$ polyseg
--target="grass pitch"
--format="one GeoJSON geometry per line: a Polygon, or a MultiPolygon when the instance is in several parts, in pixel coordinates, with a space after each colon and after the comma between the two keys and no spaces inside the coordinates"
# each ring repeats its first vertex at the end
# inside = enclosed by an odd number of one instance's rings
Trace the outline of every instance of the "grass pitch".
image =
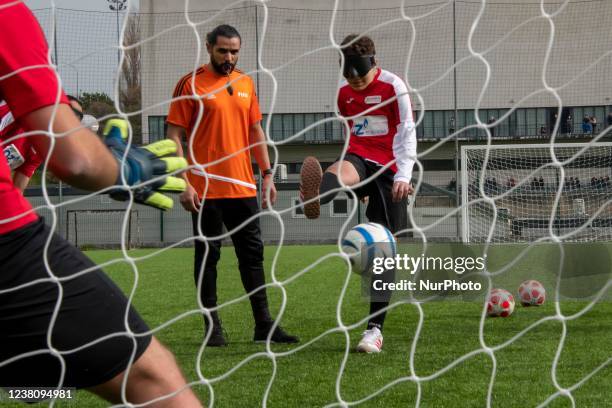
{"type": "MultiPolygon", "coordinates": [[[[299,335],[302,341],[298,346],[271,346],[274,353],[286,353],[273,360],[265,353],[265,345],[252,343],[253,325],[248,299],[223,307],[220,314],[231,345],[220,349],[206,349],[201,360],[197,359],[204,332],[202,317],[192,313],[155,333],[174,353],[189,381],[197,381],[196,364],[213,384],[215,407],[260,407],[268,382],[273,381],[266,403],[271,407],[302,407],[321,406],[338,402],[336,392],[346,401],[355,402],[376,395],[360,405],[370,407],[403,407],[415,405],[419,394],[415,382],[406,380],[411,374],[410,356],[420,315],[416,305],[399,303],[390,311],[385,325],[383,354],[363,355],[352,352],[366,324],[360,324],[346,334],[340,331],[332,332],[304,347],[305,343],[338,326],[336,311],[346,326],[351,326],[366,318],[369,304],[361,298],[359,277],[351,273],[345,296],[339,299],[347,277],[347,267],[340,258],[330,258],[285,286],[287,301],[281,323],[287,331],[299,335]]],[[[476,301],[449,301],[422,303],[423,324],[414,353],[414,371],[421,380],[420,405],[424,407],[484,407],[493,372],[492,407],[536,407],[557,391],[551,377],[554,354],[561,353],[555,376],[560,386],[569,388],[598,368],[603,367],[572,393],[577,407],[612,407],[612,304],[607,300],[597,304],[582,316],[568,322],[564,346],[559,348],[564,326],[557,320],[546,320],[494,354],[495,359],[481,351],[453,365],[455,361],[480,348],[479,338],[482,304],[476,301]]],[[[140,272],[134,303],[151,328],[157,328],[165,322],[197,307],[192,273],[193,253],[192,249],[172,249],[136,263],[140,272]]],[[[536,321],[555,314],[555,304],[550,301],[553,288],[548,285],[549,301],[540,308],[523,308],[519,304],[511,318],[484,320],[483,340],[491,347],[503,344],[536,321]]],[[[283,246],[276,269],[276,279],[286,280],[323,256],[335,250],[334,246],[283,246]]],[[[224,247],[219,269],[218,291],[220,304],[244,295],[232,247],[224,247]]],[[[529,276],[529,270],[549,261],[551,254],[545,251],[534,251],[529,261],[517,266],[516,277],[506,276],[509,291],[515,292],[520,282],[519,275],[529,276]]],[[[104,269],[128,294],[134,284],[134,273],[127,263],[120,261],[104,269]]],[[[57,406],[101,407],[109,404],[81,390],[71,402],[58,402],[57,406]]],[[[122,257],[120,251],[96,251],[86,252],[97,264],[122,257]]],[[[564,301],[559,305],[566,316],[578,313],[589,304],[585,301],[564,301]]],[[[275,316],[282,302],[281,289],[269,287],[268,294],[275,316]]],[[[497,249],[509,259],[516,257],[525,246],[509,245],[497,249]]],[[[210,405],[212,396],[207,387],[199,385],[193,388],[204,403],[210,405]]],[[[568,397],[557,397],[548,405],[556,408],[573,406],[568,397]]],[[[276,248],[266,247],[266,271],[270,282],[270,267],[276,248]]],[[[134,250],[129,255],[139,258],[154,251],[134,250]]],[[[1,406],[21,406],[3,401],[1,406]]]]}

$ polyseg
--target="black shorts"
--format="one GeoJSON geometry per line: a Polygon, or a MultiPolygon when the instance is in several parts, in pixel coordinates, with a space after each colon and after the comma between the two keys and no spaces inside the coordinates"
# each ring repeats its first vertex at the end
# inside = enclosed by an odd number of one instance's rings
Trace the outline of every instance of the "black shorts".
{"type": "MultiPolygon", "coordinates": [[[[367,196],[368,200],[366,211],[366,216],[370,222],[378,223],[386,227],[393,233],[408,228],[408,216],[407,212],[408,200],[406,199],[396,203],[392,201],[392,191],[394,180],[394,174],[392,170],[387,169],[365,185],[353,190],[360,199],[367,196]]],[[[354,166],[362,181],[370,177],[378,171],[382,166],[376,162],[365,159],[355,154],[349,153],[345,155],[344,160],[349,162],[354,166]]]]}
{"type": "MultiPolygon", "coordinates": [[[[61,364],[59,359],[50,353],[47,338],[53,312],[60,297],[58,284],[50,282],[36,283],[10,292],[1,292],[40,279],[50,278],[43,261],[43,251],[51,230],[42,219],[17,230],[0,236],[0,367],[0,386],[56,386],[60,384],[61,364]],[[34,351],[42,351],[42,354],[20,358],[8,364],[4,364],[7,359],[34,351]]],[[[121,291],[99,268],[78,277],[62,282],[61,306],[51,334],[51,345],[60,352],[75,349],[109,334],[127,332],[124,322],[128,301],[121,291]]],[[[131,355],[135,352],[134,362],[145,351],[151,340],[151,335],[135,336],[119,335],[86,347],[82,350],[62,355],[66,365],[66,371],[62,387],[86,388],[106,382],[125,370],[131,355]]],[[[83,253],[59,236],[54,235],[48,250],[48,259],[51,270],[57,277],[66,277],[96,265],[83,253]]],[[[129,308],[128,320],[131,330],[138,334],[148,331],[148,327],[133,308],[129,308]]]]}

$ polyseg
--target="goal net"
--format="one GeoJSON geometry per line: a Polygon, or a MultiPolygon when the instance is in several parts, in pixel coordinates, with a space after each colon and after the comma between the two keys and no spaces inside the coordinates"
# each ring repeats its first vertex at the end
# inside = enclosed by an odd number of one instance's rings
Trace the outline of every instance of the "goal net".
{"type": "MultiPolygon", "coordinates": [[[[605,115],[612,110],[610,99],[612,2],[605,0],[406,0],[302,2],[296,0],[244,1],[139,0],[140,12],[80,14],[53,6],[36,12],[48,38],[65,91],[87,95],[101,120],[117,115],[130,120],[134,142],[153,142],[166,137],[166,117],[178,79],[208,62],[205,34],[221,23],[236,26],[242,37],[238,68],[254,79],[262,112],[266,139],[277,182],[288,181],[297,186],[300,162],[310,154],[329,164],[346,152],[346,120],[338,115],[337,92],[343,73],[338,63],[341,40],[349,33],[369,35],[375,41],[377,64],[405,80],[413,104],[419,145],[413,176],[417,196],[408,207],[414,252],[420,251],[437,238],[470,243],[476,252],[492,243],[520,243],[495,246],[479,276],[486,291],[500,278],[517,288],[517,276],[533,277],[529,263],[562,257],[564,249],[528,253],[540,240],[612,241],[612,211],[610,207],[612,146],[594,134],[605,131],[605,115]],[[583,115],[598,116],[598,125],[580,128],[583,115]],[[429,199],[418,202],[427,183],[435,186],[429,199]],[[455,171],[458,143],[465,144],[461,151],[461,173],[455,171]],[[584,143],[561,143],[568,138],[588,136],[584,143]],[[522,275],[507,272],[519,263],[522,275]],[[516,260],[504,251],[515,246],[516,260]],[[554,143],[522,144],[527,139],[554,143]],[[450,234],[436,233],[444,227],[450,234]],[[461,193],[455,202],[457,185],[461,193]]],[[[608,380],[611,362],[607,333],[601,335],[596,317],[607,316],[609,308],[592,313],[612,285],[606,272],[597,288],[568,312],[560,306],[559,285],[548,284],[548,306],[520,320],[487,319],[486,301],[480,293],[451,306],[393,299],[385,329],[385,351],[382,356],[356,357],[353,351],[371,314],[339,248],[346,230],[367,219],[356,200],[335,201],[318,221],[305,220],[296,186],[292,192],[279,190],[277,205],[256,215],[278,246],[266,248],[267,289],[277,320],[303,338],[298,346],[252,345],[248,298],[241,289],[233,252],[218,280],[233,279],[216,309],[241,338],[226,349],[211,351],[202,338],[202,315],[211,313],[198,302],[192,279],[192,252],[175,247],[210,241],[210,237],[191,231],[191,217],[176,200],[165,225],[176,225],[171,242],[160,239],[163,248],[136,254],[125,250],[146,241],[164,218],[152,217],[134,202],[128,202],[129,210],[69,211],[63,226],[52,220],[54,228],[80,247],[107,240],[121,243],[121,251],[112,254],[129,266],[134,279],[125,286],[155,333],[175,351],[191,387],[209,407],[222,400],[219,406],[464,406],[467,393],[481,393],[474,406],[516,403],[515,390],[523,391],[533,405],[548,406],[565,397],[575,406],[575,395],[590,382],[608,380]],[[604,345],[589,351],[594,359],[573,364],[572,356],[591,335],[604,345]],[[292,235],[338,243],[328,247],[287,245],[292,235]],[[566,341],[572,323],[579,320],[587,339],[566,341]],[[523,389],[540,381],[547,384],[534,397],[523,389]],[[560,380],[565,365],[581,367],[560,380]],[[516,368],[523,360],[534,366],[516,368]]],[[[87,195],[56,204],[44,191],[44,202],[35,209],[56,214],[87,200],[87,195]]],[[[589,395],[581,400],[603,405],[602,396],[589,395]]],[[[111,271],[116,261],[103,259],[102,268],[111,271]]],[[[225,231],[221,237],[227,241],[233,231],[225,231]]],[[[56,351],[49,339],[47,349],[56,351]]]]}
{"type": "Polygon", "coordinates": [[[462,237],[464,242],[503,242],[534,241],[555,235],[566,241],[596,241],[612,239],[612,207],[607,205],[612,189],[610,178],[610,168],[612,164],[612,143],[597,142],[589,144],[565,143],[551,144],[528,144],[477,146],[463,146],[461,152],[461,167],[462,237]]]}

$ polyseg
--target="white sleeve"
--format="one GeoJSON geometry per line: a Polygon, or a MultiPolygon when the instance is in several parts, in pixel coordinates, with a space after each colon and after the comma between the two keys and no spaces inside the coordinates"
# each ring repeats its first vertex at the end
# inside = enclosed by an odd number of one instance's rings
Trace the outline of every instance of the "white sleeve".
{"type": "MultiPolygon", "coordinates": [[[[14,122],[14,118],[11,112],[7,110],[7,112],[4,116],[0,118],[0,132],[7,128],[10,125],[14,122]]],[[[3,102],[0,102],[0,106],[5,105],[5,101],[1,101],[3,102]]]]}
{"type": "Polygon", "coordinates": [[[397,104],[399,112],[399,123],[397,126],[397,132],[393,141],[393,151],[398,170],[394,178],[395,181],[401,181],[409,183],[412,177],[413,168],[416,161],[417,149],[416,129],[414,123],[411,103],[407,88],[403,81],[398,79],[394,84],[395,92],[397,96],[397,104]]]}

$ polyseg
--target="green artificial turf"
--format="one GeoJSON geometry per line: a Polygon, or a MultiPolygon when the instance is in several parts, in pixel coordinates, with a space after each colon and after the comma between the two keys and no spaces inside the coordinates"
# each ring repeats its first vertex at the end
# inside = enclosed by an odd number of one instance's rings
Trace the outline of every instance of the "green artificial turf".
{"type": "MultiPolygon", "coordinates": [[[[338,396],[348,403],[371,397],[360,406],[371,407],[398,407],[415,406],[419,394],[421,407],[484,407],[493,372],[492,407],[530,407],[539,405],[556,392],[551,373],[553,361],[562,337],[562,322],[555,320],[544,321],[495,353],[493,358],[482,350],[479,339],[482,305],[479,301],[446,300],[422,303],[423,323],[413,358],[413,369],[420,382],[411,381],[411,352],[419,318],[418,307],[412,304],[399,303],[389,312],[385,327],[383,352],[378,355],[363,355],[352,352],[366,324],[359,324],[346,332],[339,330],[337,314],[340,296],[348,275],[348,287],[339,309],[343,325],[353,326],[368,315],[368,303],[361,297],[359,276],[347,273],[347,267],[340,258],[329,258],[285,286],[287,303],[280,323],[287,331],[299,335],[302,341],[299,346],[272,346],[271,350],[282,355],[265,355],[266,346],[252,343],[253,324],[248,300],[244,300],[222,308],[220,312],[230,345],[226,348],[206,349],[201,360],[197,359],[204,332],[201,315],[190,314],[157,331],[156,335],[175,355],[188,380],[197,382],[196,365],[200,366],[204,375],[213,382],[214,405],[220,407],[260,407],[268,385],[272,383],[267,399],[268,407],[310,407],[338,403],[338,396]],[[478,350],[475,354],[449,368],[458,359],[478,350]]],[[[612,407],[612,304],[605,299],[580,317],[567,322],[567,332],[555,375],[560,386],[569,388],[607,361],[606,366],[572,393],[578,407],[612,407]]],[[[134,305],[152,329],[197,307],[192,268],[194,252],[190,249],[171,249],[136,263],[139,273],[134,305]]],[[[518,305],[513,315],[505,319],[484,319],[483,339],[490,348],[503,344],[531,324],[556,313],[550,283],[546,283],[550,299],[540,308],[525,308],[518,305]]],[[[332,246],[283,246],[275,272],[278,280],[286,280],[336,248],[332,246]]],[[[219,269],[218,292],[221,303],[244,295],[232,247],[224,247],[219,269]]],[[[514,292],[522,279],[530,277],[532,270],[549,261],[550,250],[529,251],[528,261],[517,264],[513,271],[496,278],[514,292]]],[[[132,268],[123,261],[105,267],[108,274],[128,293],[136,280],[132,268]]],[[[73,401],[60,401],[56,406],[99,407],[111,405],[86,392],[80,390],[73,401]]],[[[525,247],[520,244],[497,247],[500,264],[517,256],[525,247]]],[[[121,252],[94,250],[85,252],[97,263],[122,258],[121,252]]],[[[589,302],[568,300],[560,303],[563,314],[568,315],[580,312],[589,302]]],[[[282,290],[269,287],[268,293],[273,310],[277,316],[282,300],[282,290]]],[[[203,402],[210,406],[212,396],[207,387],[198,384],[194,389],[203,402]]],[[[266,271],[270,282],[271,264],[277,248],[269,245],[266,249],[266,271]]],[[[571,401],[566,396],[552,400],[551,407],[572,407],[571,401]]],[[[152,254],[154,250],[135,250],[128,253],[134,257],[152,254]]],[[[18,406],[4,400],[3,406],[18,406]]]]}

